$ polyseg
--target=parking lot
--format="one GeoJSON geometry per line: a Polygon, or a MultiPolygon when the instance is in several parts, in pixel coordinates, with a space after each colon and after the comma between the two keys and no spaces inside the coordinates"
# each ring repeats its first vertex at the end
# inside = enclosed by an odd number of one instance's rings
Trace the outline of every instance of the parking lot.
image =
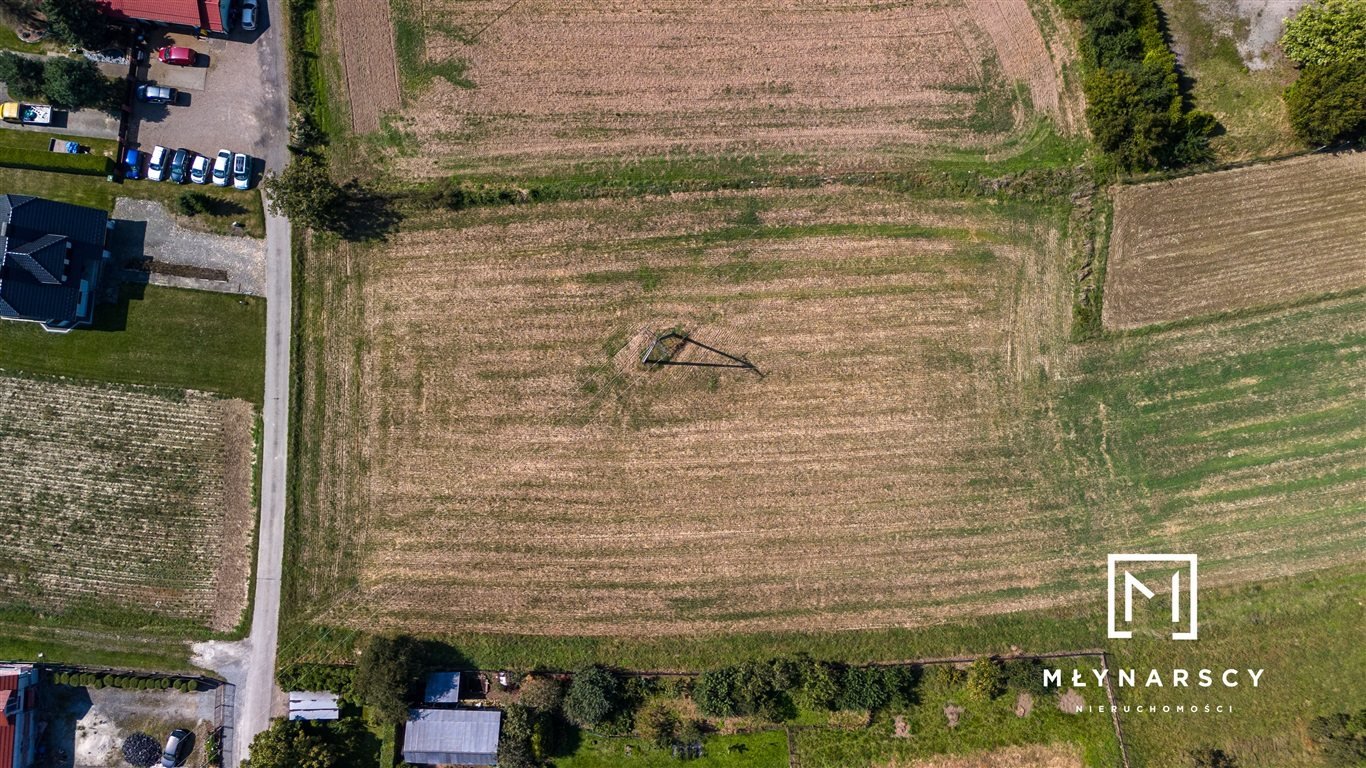
{"type": "Polygon", "coordinates": [[[260,159],[272,138],[267,127],[281,122],[264,113],[271,101],[266,90],[272,78],[263,75],[278,66],[267,46],[258,43],[259,31],[268,20],[255,33],[236,31],[230,39],[214,38],[197,39],[194,35],[157,30],[148,37],[149,61],[138,69],[138,80],[177,89],[177,102],[167,105],[135,101],[128,137],[130,145],[148,153],[157,144],[172,150],[181,147],[212,158],[220,147],[249,154],[255,159],[253,186],[258,181],[263,167],[260,159]],[[189,47],[198,53],[194,66],[171,66],[156,59],[155,48],[172,45],[189,47]]]}

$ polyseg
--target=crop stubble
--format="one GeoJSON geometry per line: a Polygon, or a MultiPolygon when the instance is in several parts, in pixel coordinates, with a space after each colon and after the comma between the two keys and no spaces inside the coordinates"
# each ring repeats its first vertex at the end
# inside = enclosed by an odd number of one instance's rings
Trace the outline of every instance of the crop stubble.
{"type": "Polygon", "coordinates": [[[1103,319],[1106,328],[1125,329],[1215,313],[1282,303],[1317,294],[1366,287],[1366,259],[1361,248],[1366,239],[1366,154],[1354,153],[1340,156],[1318,155],[1171,181],[1119,188],[1115,195],[1114,227],[1106,279],[1103,319]]]}
{"type": "Polygon", "coordinates": [[[893,3],[765,3],[578,0],[570,3],[529,0],[512,5],[491,0],[437,0],[423,4],[427,60],[465,60],[472,89],[439,80],[407,105],[401,125],[424,149],[420,157],[400,158],[406,172],[424,175],[443,172],[433,155],[457,158],[469,167],[491,169],[609,157],[689,153],[755,152],[817,155],[835,163],[868,167],[870,148],[904,152],[935,143],[982,147],[1001,137],[977,135],[966,127],[982,91],[1006,86],[994,81],[996,55],[1009,78],[1026,81],[1039,110],[1071,125],[1058,100],[1057,68],[1024,0],[997,0],[984,4],[962,0],[915,0],[893,3]]]}
{"type": "Polygon", "coordinates": [[[8,465],[0,483],[0,538],[5,562],[0,597],[6,603],[55,612],[81,608],[124,609],[175,619],[190,619],[217,631],[230,630],[238,623],[246,604],[254,510],[252,504],[252,405],[188,390],[173,398],[162,392],[0,375],[0,450],[8,465]]]}

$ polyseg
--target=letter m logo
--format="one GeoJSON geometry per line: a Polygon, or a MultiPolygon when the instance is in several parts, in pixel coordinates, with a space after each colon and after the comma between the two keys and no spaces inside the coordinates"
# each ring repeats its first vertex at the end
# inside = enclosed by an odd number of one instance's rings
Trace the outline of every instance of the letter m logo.
{"type": "Polygon", "coordinates": [[[1145,571],[1151,571],[1153,564],[1165,565],[1171,569],[1170,581],[1171,621],[1174,626],[1171,639],[1196,639],[1198,633],[1197,610],[1197,556],[1193,554],[1109,554],[1108,559],[1108,637],[1112,639],[1132,638],[1133,608],[1136,593],[1151,601],[1158,594],[1130,571],[1129,564],[1146,564],[1145,571]],[[1122,601],[1122,622],[1119,608],[1122,601]]]}

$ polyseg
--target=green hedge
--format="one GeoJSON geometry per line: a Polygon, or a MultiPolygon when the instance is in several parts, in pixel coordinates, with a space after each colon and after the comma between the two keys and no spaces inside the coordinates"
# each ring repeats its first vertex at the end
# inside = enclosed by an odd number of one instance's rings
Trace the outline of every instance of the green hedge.
{"type": "Polygon", "coordinates": [[[1159,167],[1178,167],[1212,160],[1209,139],[1217,126],[1213,115],[1190,108],[1180,86],[1175,57],[1167,46],[1155,0],[1059,0],[1066,13],[1084,24],[1081,48],[1086,74],[1083,85],[1087,101],[1086,117],[1097,144],[1122,171],[1144,171],[1159,167]]]}
{"type": "Polygon", "coordinates": [[[65,154],[48,151],[27,149],[0,145],[0,167],[7,167],[31,170],[60,172],[96,176],[106,176],[113,172],[113,162],[105,156],[96,154],[65,154]]]}

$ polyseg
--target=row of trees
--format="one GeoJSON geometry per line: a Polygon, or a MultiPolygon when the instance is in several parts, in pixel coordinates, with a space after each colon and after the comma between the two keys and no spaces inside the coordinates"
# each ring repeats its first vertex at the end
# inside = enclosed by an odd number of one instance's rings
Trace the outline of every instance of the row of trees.
{"type": "Polygon", "coordinates": [[[1313,146],[1324,146],[1366,138],[1366,3],[1359,0],[1320,0],[1302,9],[1287,24],[1280,43],[1287,56],[1301,68],[1299,78],[1286,91],[1285,98],[1292,127],[1300,139],[1313,146]]]}
{"type": "Polygon", "coordinates": [[[114,111],[122,101],[124,84],[122,80],[112,80],[104,76],[90,60],[57,57],[46,59],[27,57],[8,52],[0,52],[0,81],[4,82],[12,98],[23,100],[44,100],[62,109],[99,108],[114,111]]]}
{"type": "Polygon", "coordinates": [[[1087,120],[1097,144],[1122,170],[1139,171],[1204,162],[1212,158],[1208,140],[1218,125],[1211,114],[1191,109],[1182,92],[1174,55],[1168,47],[1160,23],[1155,0],[1060,0],[1065,11],[1084,25],[1081,49],[1087,72],[1083,86],[1087,101],[1087,120]]]}

